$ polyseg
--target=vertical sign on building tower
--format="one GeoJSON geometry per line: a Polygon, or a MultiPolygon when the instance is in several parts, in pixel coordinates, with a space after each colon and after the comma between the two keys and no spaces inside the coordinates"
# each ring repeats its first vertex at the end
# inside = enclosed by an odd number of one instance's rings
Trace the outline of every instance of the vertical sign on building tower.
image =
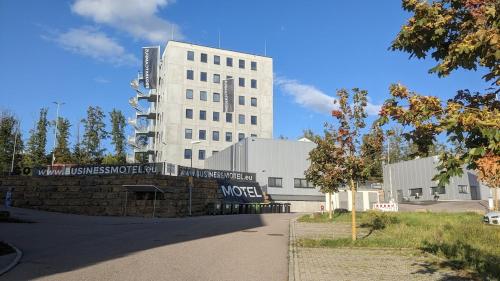
{"type": "Polygon", "coordinates": [[[143,84],[145,88],[150,89],[157,89],[158,73],[159,49],[159,45],[154,47],[143,47],[143,84]]]}
{"type": "Polygon", "coordinates": [[[223,111],[226,112],[234,112],[234,80],[232,79],[226,79],[228,80],[223,80],[223,111]]]}

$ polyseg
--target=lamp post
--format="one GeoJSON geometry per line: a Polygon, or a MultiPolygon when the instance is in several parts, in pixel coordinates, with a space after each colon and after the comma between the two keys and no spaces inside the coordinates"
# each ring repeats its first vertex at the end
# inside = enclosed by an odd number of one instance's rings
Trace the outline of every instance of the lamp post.
{"type": "MultiPolygon", "coordinates": [[[[189,216],[193,215],[192,214],[192,194],[193,182],[193,178],[191,175],[189,178],[189,207],[188,205],[189,216]]],[[[195,144],[198,144],[202,142],[199,140],[197,141],[192,141],[191,144],[191,149],[190,162],[191,160],[190,168],[193,168],[193,148],[195,144]]]]}
{"type": "Polygon", "coordinates": [[[54,137],[53,152],[51,165],[53,166],[55,162],[55,151],[57,138],[58,122],[59,114],[59,110],[60,106],[66,104],[63,102],[54,101],[56,102],[52,102],[57,105],[56,114],[55,126],[54,137]]]}

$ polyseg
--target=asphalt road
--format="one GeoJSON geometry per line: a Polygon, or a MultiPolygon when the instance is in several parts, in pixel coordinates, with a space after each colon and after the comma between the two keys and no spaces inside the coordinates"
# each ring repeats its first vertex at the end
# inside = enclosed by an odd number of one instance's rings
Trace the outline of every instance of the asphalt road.
{"type": "Polygon", "coordinates": [[[21,263],[11,271],[0,277],[0,280],[192,280],[288,280],[288,241],[289,219],[297,215],[291,214],[238,215],[169,219],[126,218],[116,217],[95,217],[61,214],[14,208],[11,211],[16,217],[37,222],[35,223],[0,223],[0,240],[5,240],[13,243],[24,252],[21,263]]]}

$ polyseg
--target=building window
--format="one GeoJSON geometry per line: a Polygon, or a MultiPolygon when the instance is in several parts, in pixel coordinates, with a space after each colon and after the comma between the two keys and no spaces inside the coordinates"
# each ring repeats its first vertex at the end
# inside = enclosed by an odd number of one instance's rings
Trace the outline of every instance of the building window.
{"type": "Polygon", "coordinates": [[[219,84],[220,82],[220,75],[218,74],[213,74],[213,83],[215,83],[219,84]]]}
{"type": "Polygon", "coordinates": [[[269,177],[268,180],[268,187],[282,187],[282,178],[273,177],[269,177]]]}
{"type": "Polygon", "coordinates": [[[243,96],[239,96],[239,105],[245,105],[245,97],[243,96]]]}
{"type": "Polygon", "coordinates": [[[199,140],[206,140],[206,130],[199,130],[199,140]]]}
{"type": "Polygon", "coordinates": [[[202,120],[206,120],[206,111],[204,110],[200,110],[199,115],[199,119],[202,120]]]}
{"type": "Polygon", "coordinates": [[[240,141],[244,139],[245,138],[245,134],[243,133],[239,133],[238,136],[238,141],[240,141]]]}
{"type": "Polygon", "coordinates": [[[257,80],[255,79],[251,79],[251,88],[252,88],[256,89],[257,87],[257,80]]]}
{"type": "Polygon", "coordinates": [[[194,74],[193,70],[187,70],[186,77],[188,80],[193,80],[194,78],[194,74]]]}
{"type": "Polygon", "coordinates": [[[226,122],[228,123],[232,123],[232,113],[226,113],[226,122]]]}
{"type": "Polygon", "coordinates": [[[294,178],[294,188],[314,188],[314,186],[305,179],[299,178],[294,178]]]}
{"type": "Polygon", "coordinates": [[[241,59],[239,61],[239,67],[240,69],[244,69],[245,67],[245,61],[241,59]]]}
{"type": "Polygon", "coordinates": [[[458,185],[459,194],[460,193],[462,193],[467,194],[468,192],[468,186],[466,185],[458,185]]]}
{"type": "Polygon", "coordinates": [[[190,149],[185,149],[184,152],[184,159],[191,159],[192,155],[192,150],[190,149]]]}
{"type": "Polygon", "coordinates": [[[245,85],[245,79],[243,78],[239,78],[239,85],[240,87],[244,87],[245,85]]]}
{"type": "Polygon", "coordinates": [[[230,80],[234,78],[233,77],[229,75],[226,75],[226,80],[230,80]]]}
{"type": "Polygon", "coordinates": [[[213,115],[213,121],[217,121],[217,123],[220,119],[220,114],[219,112],[215,112],[214,110],[213,115]]]}
{"type": "Polygon", "coordinates": [[[226,60],[226,66],[231,67],[233,66],[233,59],[229,57],[227,57],[226,60]]]}
{"type": "Polygon", "coordinates": [[[232,142],[232,132],[226,132],[225,137],[226,142],[232,142]]]}
{"type": "Polygon", "coordinates": [[[214,91],[213,96],[213,102],[220,102],[220,93],[215,93],[214,91]]]}
{"type": "Polygon", "coordinates": [[[241,124],[245,124],[245,115],[243,114],[239,114],[238,117],[238,123],[241,124]]]}
{"type": "Polygon", "coordinates": [[[257,137],[257,134],[251,134],[251,137],[257,137]]]}
{"type": "Polygon", "coordinates": [[[194,52],[192,51],[187,51],[187,60],[192,61],[194,61],[194,52]]]}
{"type": "Polygon", "coordinates": [[[198,157],[199,160],[204,160],[205,158],[205,150],[199,150],[198,157]]]}
{"type": "Polygon", "coordinates": [[[413,196],[418,197],[422,196],[422,188],[412,188],[414,189],[409,189],[410,193],[410,196],[413,196]]]}
{"type": "Polygon", "coordinates": [[[207,92],[205,91],[200,91],[200,100],[203,101],[207,101],[207,92]]]}
{"type": "Polygon", "coordinates": [[[216,65],[220,65],[220,56],[216,55],[214,55],[213,59],[214,57],[214,64],[216,65]]]}
{"type": "Polygon", "coordinates": [[[214,150],[212,151],[212,155],[214,155],[218,153],[220,151],[214,150]]]}
{"type": "Polygon", "coordinates": [[[192,139],[192,129],[185,129],[185,139],[192,139]]]}
{"type": "Polygon", "coordinates": [[[186,92],[186,99],[193,99],[193,90],[191,89],[187,89],[186,92]]]}
{"type": "Polygon", "coordinates": [[[256,71],[257,69],[257,62],[253,61],[251,63],[251,70],[252,70],[256,71]]]}
{"type": "Polygon", "coordinates": [[[212,140],[215,141],[219,141],[219,131],[213,131],[212,134],[212,140]]]}
{"type": "Polygon", "coordinates": [[[440,194],[445,194],[446,192],[445,187],[431,187],[431,195],[440,194]]]}
{"type": "Polygon", "coordinates": [[[200,72],[200,81],[202,81],[206,82],[207,80],[207,72],[200,72]]]}
{"type": "Polygon", "coordinates": [[[205,63],[207,62],[207,58],[208,58],[207,54],[203,53],[201,53],[201,57],[200,58],[201,62],[205,63]]]}
{"type": "Polygon", "coordinates": [[[251,116],[251,124],[253,125],[257,125],[257,116],[251,116]]]}
{"type": "Polygon", "coordinates": [[[185,116],[187,119],[193,119],[193,110],[191,109],[186,109],[185,116]]]}
{"type": "Polygon", "coordinates": [[[257,105],[257,98],[253,97],[252,99],[251,97],[251,106],[256,107],[257,105]]]}

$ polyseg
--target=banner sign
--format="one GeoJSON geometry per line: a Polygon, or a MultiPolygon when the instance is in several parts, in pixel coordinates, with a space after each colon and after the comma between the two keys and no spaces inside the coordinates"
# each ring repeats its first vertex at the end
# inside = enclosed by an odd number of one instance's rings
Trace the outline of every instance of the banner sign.
{"type": "Polygon", "coordinates": [[[258,182],[239,181],[233,180],[219,180],[218,184],[226,202],[245,203],[260,203],[264,202],[264,198],[263,193],[258,182]]]}
{"type": "Polygon", "coordinates": [[[147,174],[161,174],[163,170],[163,163],[147,163],[145,164],[136,164],[114,165],[87,165],[83,166],[73,165],[60,165],[44,167],[28,168],[26,167],[22,169],[22,175],[45,176],[71,176],[94,175],[115,175],[113,174],[122,175],[147,174]]]}
{"type": "Polygon", "coordinates": [[[251,173],[232,171],[213,170],[207,169],[203,169],[191,168],[182,166],[178,166],[178,176],[190,176],[198,178],[214,179],[223,180],[236,180],[254,182],[256,181],[256,173],[251,173]]]}
{"type": "Polygon", "coordinates": [[[234,79],[226,79],[228,80],[223,80],[223,112],[234,112],[234,79]]]}
{"type": "Polygon", "coordinates": [[[157,89],[158,73],[159,50],[159,46],[154,47],[143,47],[143,84],[145,88],[150,89],[157,89]]]}

